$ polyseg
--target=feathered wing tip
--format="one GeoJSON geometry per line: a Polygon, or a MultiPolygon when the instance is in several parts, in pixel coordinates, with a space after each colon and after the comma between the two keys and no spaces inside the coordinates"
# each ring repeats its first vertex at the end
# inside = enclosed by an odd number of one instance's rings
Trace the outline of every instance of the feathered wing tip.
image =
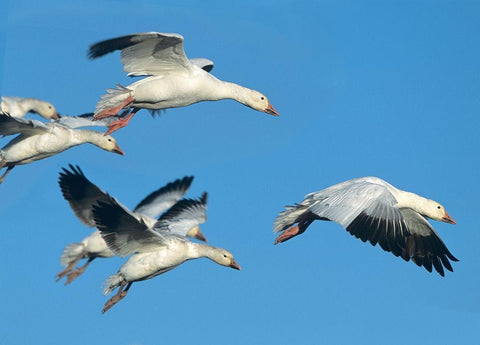
{"type": "Polygon", "coordinates": [[[108,277],[104,284],[103,294],[106,296],[112,292],[118,287],[119,287],[124,280],[124,277],[120,274],[122,273],[117,273],[108,277]]]}
{"type": "Polygon", "coordinates": [[[82,257],[85,255],[84,250],[85,249],[83,244],[81,243],[71,243],[66,246],[60,258],[60,261],[61,265],[66,266],[78,259],[79,256],[82,257]]]}
{"type": "Polygon", "coordinates": [[[108,109],[119,106],[122,103],[129,97],[132,91],[129,89],[117,83],[117,89],[112,88],[108,88],[106,94],[102,95],[96,106],[96,109],[94,115],[96,116],[102,112],[108,109]]]}
{"type": "Polygon", "coordinates": [[[298,222],[298,218],[308,209],[308,206],[300,204],[291,205],[285,206],[286,210],[281,212],[277,217],[274,222],[274,233],[280,232],[288,228],[292,225],[298,222]]]}

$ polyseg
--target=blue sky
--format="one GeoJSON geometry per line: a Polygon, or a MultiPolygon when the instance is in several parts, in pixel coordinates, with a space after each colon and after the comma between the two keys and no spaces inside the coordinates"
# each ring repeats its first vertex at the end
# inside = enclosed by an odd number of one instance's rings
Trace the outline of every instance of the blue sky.
{"type": "Polygon", "coordinates": [[[253,111],[233,101],[208,102],[169,111],[154,119],[144,110],[127,127],[113,134],[126,154],[123,158],[84,144],[52,158],[14,169],[1,187],[0,215],[3,229],[1,259],[2,330],[0,344],[109,344],[322,344],[437,344],[472,343],[477,340],[480,317],[477,202],[479,191],[480,45],[480,2],[459,1],[332,1],[328,2],[268,1],[241,2],[185,1],[85,1],[74,4],[63,1],[15,1],[3,2],[0,38],[0,94],[41,98],[52,102],[60,113],[73,115],[91,111],[106,88],[129,81],[122,71],[118,53],[92,62],[86,59],[87,46],[102,39],[143,31],[175,32],[184,35],[186,56],[211,58],[215,63],[213,75],[264,92],[281,115],[277,118],[253,111]],[[239,272],[216,265],[206,259],[193,261],[150,281],[135,283],[125,299],[103,316],[100,312],[107,298],[101,294],[102,283],[122,264],[122,259],[95,260],[84,275],[67,287],[55,282],[54,275],[62,269],[58,260],[65,244],[80,240],[90,232],[74,216],[57,185],[58,172],[69,163],[79,164],[89,178],[131,208],[149,192],[176,178],[191,174],[196,176],[188,196],[194,197],[209,191],[209,221],[201,227],[211,244],[229,249],[243,269],[239,272]],[[381,177],[396,186],[441,202],[458,224],[432,223],[452,253],[461,260],[443,278],[352,237],[336,223],[316,221],[305,234],[285,243],[273,247],[272,221],[284,205],[301,201],[305,194],[351,178],[371,175],[381,177]]]}

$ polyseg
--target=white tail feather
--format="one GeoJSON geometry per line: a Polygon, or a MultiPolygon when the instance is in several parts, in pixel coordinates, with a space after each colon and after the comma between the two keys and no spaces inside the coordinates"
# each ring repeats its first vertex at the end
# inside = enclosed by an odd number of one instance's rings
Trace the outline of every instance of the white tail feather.
{"type": "Polygon", "coordinates": [[[104,296],[109,294],[118,287],[119,287],[124,280],[124,277],[120,274],[122,273],[117,273],[108,277],[104,284],[104,288],[103,292],[104,296]]]}
{"type": "Polygon", "coordinates": [[[81,258],[85,256],[86,256],[85,246],[81,243],[71,243],[65,247],[60,259],[60,261],[61,265],[66,266],[67,266],[74,261],[80,256],[81,258]]]}
{"type": "Polygon", "coordinates": [[[280,232],[286,229],[292,225],[297,222],[298,217],[304,213],[308,208],[308,206],[300,204],[297,204],[293,206],[286,206],[286,210],[281,212],[275,220],[274,223],[274,233],[280,232]]]}
{"type": "Polygon", "coordinates": [[[123,102],[129,97],[132,91],[129,89],[117,83],[117,89],[109,88],[106,94],[102,95],[96,106],[96,109],[94,115],[96,116],[102,112],[113,107],[119,106],[123,102]]]}

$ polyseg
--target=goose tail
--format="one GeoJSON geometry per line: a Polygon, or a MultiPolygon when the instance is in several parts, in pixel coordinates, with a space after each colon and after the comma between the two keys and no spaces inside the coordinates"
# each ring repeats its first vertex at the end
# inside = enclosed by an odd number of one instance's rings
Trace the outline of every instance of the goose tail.
{"type": "Polygon", "coordinates": [[[109,276],[105,282],[104,286],[103,293],[105,296],[109,294],[114,290],[121,285],[121,283],[125,280],[122,274],[120,273],[116,273],[116,274],[109,276]]]}
{"type": "Polygon", "coordinates": [[[75,261],[82,258],[86,254],[84,245],[81,243],[71,243],[65,247],[63,252],[60,258],[60,261],[61,265],[66,266],[75,261]]]}
{"type": "Polygon", "coordinates": [[[280,232],[288,228],[292,225],[298,222],[298,218],[308,209],[308,205],[298,204],[286,206],[286,210],[281,212],[277,217],[274,222],[274,233],[280,232]]]}
{"type": "Polygon", "coordinates": [[[105,111],[119,106],[126,101],[128,97],[132,95],[132,90],[125,87],[117,83],[117,88],[111,88],[107,89],[107,93],[103,95],[97,104],[94,115],[95,117],[105,111]]]}

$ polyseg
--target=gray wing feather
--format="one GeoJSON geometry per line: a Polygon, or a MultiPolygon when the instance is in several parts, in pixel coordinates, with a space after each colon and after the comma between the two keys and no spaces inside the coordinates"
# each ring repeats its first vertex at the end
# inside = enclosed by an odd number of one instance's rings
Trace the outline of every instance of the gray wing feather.
{"type": "Polygon", "coordinates": [[[174,205],[188,190],[193,180],[193,176],[186,176],[181,179],[178,179],[153,192],[146,197],[135,207],[134,212],[143,215],[145,215],[151,218],[157,218],[161,213],[174,205]]]}
{"type": "Polygon", "coordinates": [[[50,132],[53,128],[52,126],[37,120],[18,118],[13,117],[7,114],[0,114],[0,133],[3,137],[15,134],[35,135],[50,132]]]}
{"type": "Polygon", "coordinates": [[[95,223],[92,212],[92,206],[99,201],[108,202],[110,199],[109,195],[87,179],[83,173],[79,166],[74,166],[70,164],[70,171],[64,168],[60,174],[58,183],[64,197],[69,203],[76,216],[86,225],[90,227],[95,227],[95,223]]]}
{"type": "Polygon", "coordinates": [[[131,212],[119,203],[111,196],[107,202],[98,201],[98,205],[94,205],[92,209],[94,219],[97,227],[100,231],[109,248],[116,254],[122,256],[137,252],[149,252],[154,251],[165,245],[165,238],[157,232],[152,230],[146,225],[142,219],[137,217],[131,212]]]}
{"type": "Polygon", "coordinates": [[[180,34],[169,33],[147,32],[128,35],[99,42],[91,46],[87,55],[93,59],[117,50],[121,50],[121,60],[124,67],[124,71],[130,76],[155,75],[167,74],[172,72],[177,73],[180,71],[186,72],[190,72],[192,67],[183,50],[183,38],[180,34]]]}
{"type": "Polygon", "coordinates": [[[182,236],[186,236],[187,234],[193,227],[206,222],[207,198],[207,193],[204,193],[200,199],[183,199],[178,202],[169,210],[162,215],[154,226],[155,230],[161,233],[169,233],[182,236]]]}
{"type": "Polygon", "coordinates": [[[59,119],[54,121],[54,123],[68,128],[92,127],[95,126],[105,127],[109,125],[113,122],[118,120],[124,116],[129,111],[128,109],[125,111],[121,113],[123,114],[113,116],[98,120],[94,120],[94,113],[88,113],[76,116],[63,116],[59,119]]]}

